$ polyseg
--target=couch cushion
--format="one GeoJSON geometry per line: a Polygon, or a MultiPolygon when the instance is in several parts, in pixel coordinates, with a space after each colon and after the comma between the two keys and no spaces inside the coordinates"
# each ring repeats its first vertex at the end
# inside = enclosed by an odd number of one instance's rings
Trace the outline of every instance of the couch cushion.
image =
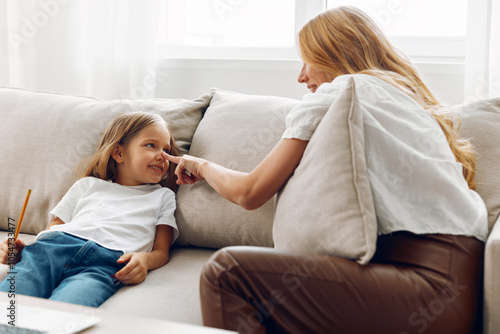
{"type": "Polygon", "coordinates": [[[145,281],[138,285],[124,287],[99,307],[110,311],[153,318],[197,325],[202,325],[202,318],[199,291],[199,279],[203,267],[215,250],[190,247],[175,247],[171,250],[169,262],[164,266],[148,273],[145,281]]]}
{"type": "MultiPolygon", "coordinates": [[[[199,295],[199,279],[203,266],[216,250],[186,247],[173,247],[170,252],[170,259],[168,264],[150,272],[143,283],[135,286],[127,286],[121,289],[101,305],[101,309],[137,316],[141,316],[197,325],[202,325],[201,307],[199,295]]],[[[10,268],[6,265],[0,264],[0,280],[7,276],[10,268]]],[[[34,235],[20,234],[20,238],[26,242],[31,241],[34,235]]],[[[7,232],[0,232],[0,240],[7,238],[7,232]]]]}
{"type": "Polygon", "coordinates": [[[104,101],[93,98],[64,95],[7,88],[0,88],[0,111],[2,118],[0,125],[1,158],[0,163],[0,228],[6,230],[8,226],[9,218],[17,221],[28,189],[33,189],[21,230],[22,232],[35,234],[46,228],[48,220],[48,212],[54,207],[77,178],[77,167],[83,159],[92,154],[97,147],[105,127],[118,114],[130,111],[148,111],[160,114],[167,120],[182,152],[187,152],[193,135],[211,96],[207,94],[195,100],[124,100],[104,101]]]}
{"type": "Polygon", "coordinates": [[[478,160],[476,172],[477,191],[484,201],[488,210],[488,220],[489,232],[492,229],[500,214],[500,123],[500,98],[493,98],[495,99],[481,100],[452,107],[453,109],[461,118],[461,127],[459,132],[460,136],[470,139],[476,151],[478,160]]]}
{"type": "MultiPolygon", "coordinates": [[[[299,101],[286,98],[240,94],[213,89],[213,97],[208,108],[195,133],[189,154],[195,156],[207,159],[226,167],[240,171],[249,172],[260,163],[280,139],[285,127],[284,117],[299,101]]],[[[177,196],[177,205],[176,216],[180,235],[176,244],[218,248],[233,245],[273,246],[272,233],[272,225],[274,210],[274,198],[257,210],[247,211],[239,206],[228,201],[218,194],[205,182],[199,182],[193,185],[180,186],[177,196]]]]}
{"type": "Polygon", "coordinates": [[[298,167],[281,192],[277,203],[273,229],[273,237],[276,248],[285,250],[327,254],[355,260],[362,264],[368,263],[375,251],[377,236],[377,224],[364,153],[364,134],[362,109],[357,106],[353,79],[349,79],[345,87],[330,107],[313,134],[298,167]]]}

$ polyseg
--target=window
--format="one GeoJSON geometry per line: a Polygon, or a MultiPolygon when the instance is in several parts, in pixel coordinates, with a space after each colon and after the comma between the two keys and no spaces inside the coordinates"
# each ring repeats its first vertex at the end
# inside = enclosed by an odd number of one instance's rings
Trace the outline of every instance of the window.
{"type": "Polygon", "coordinates": [[[463,62],[465,58],[465,43],[467,12],[467,0],[276,0],[163,0],[160,15],[160,52],[167,58],[194,59],[300,59],[295,45],[297,32],[308,20],[323,10],[341,5],[353,5],[363,10],[374,19],[389,37],[393,43],[415,61],[426,62],[463,62]]]}
{"type": "Polygon", "coordinates": [[[167,0],[162,2],[162,7],[160,13],[160,50],[169,58],[207,58],[254,59],[258,58],[277,59],[299,59],[295,45],[295,38],[297,31],[297,27],[301,27],[306,21],[324,8],[323,0],[200,0],[167,0]]]}
{"type": "Polygon", "coordinates": [[[166,1],[166,21],[168,26],[163,37],[165,44],[173,46],[233,47],[257,47],[261,48],[272,47],[282,48],[294,46],[294,28],[295,12],[294,1],[286,0],[277,0],[227,1],[217,0],[213,1],[199,0],[175,1],[166,1]],[[275,23],[279,20],[279,24],[275,23]]]}
{"type": "Polygon", "coordinates": [[[350,5],[360,8],[373,18],[382,28],[388,36],[408,37],[465,37],[466,31],[467,0],[420,0],[352,0],[347,1],[335,0],[329,0],[327,3],[327,9],[342,5],[350,5]]]}
{"type": "Polygon", "coordinates": [[[449,62],[464,62],[465,56],[465,44],[467,13],[467,0],[354,0],[345,1],[339,0],[327,0],[327,8],[343,5],[350,5],[355,6],[363,10],[379,25],[395,46],[399,48],[413,59],[418,61],[449,62]]]}

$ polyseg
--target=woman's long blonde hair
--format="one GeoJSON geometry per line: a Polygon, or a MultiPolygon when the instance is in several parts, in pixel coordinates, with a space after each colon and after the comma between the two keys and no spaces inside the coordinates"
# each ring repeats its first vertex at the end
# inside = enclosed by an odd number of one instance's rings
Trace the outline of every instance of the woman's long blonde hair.
{"type": "MultiPolygon", "coordinates": [[[[113,150],[119,145],[125,145],[137,135],[140,131],[149,126],[156,125],[161,125],[166,127],[170,134],[170,155],[179,155],[176,146],[175,141],[166,121],[160,116],[156,114],[145,112],[132,112],[119,115],[107,126],[96,151],[88,160],[83,162],[79,169],[83,171],[80,174],[81,178],[90,176],[106,180],[114,181],[117,175],[117,165],[115,161],[112,157],[113,150]]],[[[176,191],[177,187],[175,182],[174,165],[170,164],[166,174],[160,184],[176,191]]]]}
{"type": "Polygon", "coordinates": [[[357,73],[373,75],[392,84],[414,99],[434,116],[445,134],[451,149],[457,161],[463,164],[463,174],[471,189],[475,189],[475,176],[476,158],[469,141],[456,137],[460,126],[460,119],[442,104],[438,100],[430,91],[421,79],[415,67],[408,58],[391,45],[379,27],[363,12],[356,8],[347,6],[331,9],[317,16],[308,22],[299,33],[299,45],[302,59],[306,63],[327,73],[332,79],[340,75],[357,73]]]}

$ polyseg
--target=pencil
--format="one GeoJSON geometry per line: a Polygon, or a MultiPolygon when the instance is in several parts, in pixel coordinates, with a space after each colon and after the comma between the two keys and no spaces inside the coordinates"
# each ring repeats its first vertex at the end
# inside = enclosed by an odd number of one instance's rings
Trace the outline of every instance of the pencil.
{"type": "Polygon", "coordinates": [[[31,192],[31,189],[29,189],[27,193],[23,207],[21,213],[18,223],[16,227],[14,239],[17,239],[20,229],[22,222],[26,209],[31,192]]]}

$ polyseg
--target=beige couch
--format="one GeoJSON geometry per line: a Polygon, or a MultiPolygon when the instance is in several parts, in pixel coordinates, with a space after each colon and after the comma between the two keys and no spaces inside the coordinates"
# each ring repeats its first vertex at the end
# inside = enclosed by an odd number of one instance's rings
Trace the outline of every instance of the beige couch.
{"type": "MultiPolygon", "coordinates": [[[[93,152],[106,125],[114,116],[125,111],[144,110],[159,113],[168,121],[182,152],[200,156],[237,170],[249,171],[259,163],[278,141],[284,129],[284,119],[289,110],[300,101],[279,97],[246,95],[214,89],[195,100],[165,99],[104,101],[92,98],[6,88],[0,88],[0,172],[0,239],[4,240],[9,230],[9,221],[18,220],[26,191],[32,188],[32,193],[21,230],[23,239],[29,240],[47,225],[47,212],[55,206],[77,177],[76,171],[80,161],[93,152]]],[[[272,233],[275,199],[271,200],[258,210],[247,211],[223,199],[202,181],[192,186],[183,186],[178,190],[176,217],[181,235],[171,250],[171,260],[167,265],[149,273],[146,281],[137,286],[125,287],[103,304],[103,309],[193,324],[202,324],[198,288],[199,275],[203,265],[216,249],[231,245],[273,246],[272,233]]],[[[488,204],[491,233],[486,248],[484,326],[488,333],[500,332],[500,298],[500,282],[496,282],[500,267],[494,259],[500,259],[500,226],[492,228],[500,213],[500,150],[497,146],[500,141],[500,98],[454,107],[463,117],[462,134],[471,138],[479,151],[478,191],[488,204]]],[[[8,267],[2,265],[0,276],[6,274],[8,267]]]]}

